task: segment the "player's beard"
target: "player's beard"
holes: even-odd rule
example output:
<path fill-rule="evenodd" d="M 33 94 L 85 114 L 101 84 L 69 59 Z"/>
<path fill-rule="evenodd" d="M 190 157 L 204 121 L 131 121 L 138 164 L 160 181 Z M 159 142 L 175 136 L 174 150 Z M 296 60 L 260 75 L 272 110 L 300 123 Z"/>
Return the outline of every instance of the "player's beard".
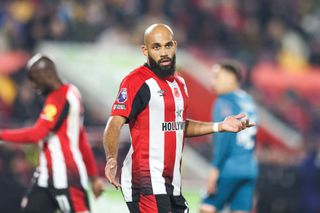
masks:
<path fill-rule="evenodd" d="M 165 66 L 161 66 L 160 64 L 163 59 L 163 58 L 157 62 L 152 58 L 153 57 L 148 56 L 149 64 L 152 71 L 160 78 L 165 78 L 174 74 L 176 69 L 176 55 L 175 55 L 171 58 L 168 57 L 164 59 L 168 59 L 171 61 L 170 65 Z"/>

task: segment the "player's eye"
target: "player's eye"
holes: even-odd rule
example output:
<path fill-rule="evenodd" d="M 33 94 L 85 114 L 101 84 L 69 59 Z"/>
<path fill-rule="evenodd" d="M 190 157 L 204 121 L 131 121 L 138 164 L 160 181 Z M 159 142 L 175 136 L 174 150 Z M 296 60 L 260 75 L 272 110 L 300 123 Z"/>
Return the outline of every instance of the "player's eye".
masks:
<path fill-rule="evenodd" d="M 153 49 L 157 51 L 158 50 L 160 50 L 160 45 L 155 45 L 154 44 Z"/>
<path fill-rule="evenodd" d="M 169 49 L 173 47 L 173 43 L 171 42 L 167 44 L 166 43 L 165 48 Z"/>

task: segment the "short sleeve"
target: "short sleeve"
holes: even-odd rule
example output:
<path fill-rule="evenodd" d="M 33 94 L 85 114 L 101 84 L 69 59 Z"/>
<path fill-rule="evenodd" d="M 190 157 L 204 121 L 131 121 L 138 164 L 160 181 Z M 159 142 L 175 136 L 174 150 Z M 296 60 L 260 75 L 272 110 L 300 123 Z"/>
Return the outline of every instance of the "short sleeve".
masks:
<path fill-rule="evenodd" d="M 148 103 L 150 99 L 150 92 L 149 88 L 146 83 L 142 82 L 142 83 L 137 82 L 136 80 L 129 77 L 127 77 L 121 82 L 117 97 L 112 107 L 111 115 L 113 116 L 115 115 L 119 115 L 124 117 L 127 118 L 127 123 L 132 120 L 145 108 Z"/>
<path fill-rule="evenodd" d="M 66 99 L 66 95 L 61 93 L 55 93 L 48 96 L 42 109 L 39 119 L 43 121 L 45 125 L 47 125 L 48 126 L 50 130 L 54 131 L 58 129 L 61 125 L 64 120 L 67 116 L 69 109 L 69 105 Z"/>

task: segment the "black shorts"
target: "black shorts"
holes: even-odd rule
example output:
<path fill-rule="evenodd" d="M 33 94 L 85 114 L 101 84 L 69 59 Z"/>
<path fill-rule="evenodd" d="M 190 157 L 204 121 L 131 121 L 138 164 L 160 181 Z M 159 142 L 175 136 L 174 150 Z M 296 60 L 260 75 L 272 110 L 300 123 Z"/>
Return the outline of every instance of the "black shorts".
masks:
<path fill-rule="evenodd" d="M 130 213 L 183 213 L 188 213 L 189 211 L 188 205 L 184 197 L 182 196 L 175 196 L 163 194 L 161 195 L 140 195 L 138 201 L 128 202 L 127 203 Z"/>
<path fill-rule="evenodd" d="M 87 194 L 85 190 L 72 187 L 70 187 L 67 189 L 61 189 L 43 188 L 36 185 L 33 185 L 30 191 L 27 196 L 27 200 L 26 204 L 22 206 L 22 213 L 53 213 L 59 210 L 63 213 L 71 213 L 78 212 L 89 211 L 89 204 Z"/>

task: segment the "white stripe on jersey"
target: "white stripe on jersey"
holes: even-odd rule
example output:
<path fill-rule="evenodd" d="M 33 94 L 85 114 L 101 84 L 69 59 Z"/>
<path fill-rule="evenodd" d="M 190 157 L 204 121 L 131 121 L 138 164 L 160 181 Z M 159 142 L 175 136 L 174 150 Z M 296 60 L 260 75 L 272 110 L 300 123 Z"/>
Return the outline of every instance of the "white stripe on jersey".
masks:
<path fill-rule="evenodd" d="M 133 201 L 132 194 L 132 156 L 133 150 L 132 143 L 124 161 L 123 164 L 121 178 L 121 188 L 126 202 L 131 202 Z"/>
<path fill-rule="evenodd" d="M 151 95 L 149 103 L 149 160 L 149 164 L 151 179 L 152 186 L 154 194 L 166 194 L 165 180 L 162 175 L 164 168 L 164 131 L 157 131 L 160 129 L 159 124 L 164 123 L 165 114 L 164 110 L 165 106 L 164 105 L 164 101 L 163 97 L 158 95 L 158 93 L 161 89 L 155 80 L 151 78 L 145 82 L 149 86 Z"/>
<path fill-rule="evenodd" d="M 79 136 L 81 125 L 80 115 L 81 113 L 81 105 L 79 99 L 74 92 L 74 88 L 71 89 L 73 90 L 69 90 L 67 94 L 67 100 L 69 103 L 69 111 L 67 119 L 67 134 L 70 141 L 70 147 L 72 154 L 74 160 L 77 166 L 80 177 L 80 180 L 82 185 L 86 190 L 88 187 L 88 178 L 85 165 L 84 164 L 81 152 L 79 148 Z"/>
<path fill-rule="evenodd" d="M 39 174 L 38 181 L 38 186 L 43 187 L 48 187 L 48 181 L 49 175 L 48 173 L 47 162 L 43 148 L 44 141 L 41 141 L 39 144 L 40 152 L 39 165 L 38 169 Z"/>
<path fill-rule="evenodd" d="M 59 189 L 66 188 L 68 187 L 67 174 L 66 166 L 64 156 L 62 150 L 62 149 L 59 138 L 58 139 L 57 135 L 53 134 L 54 135 L 49 136 L 50 138 L 48 142 L 48 146 L 50 153 L 52 161 L 52 166 L 53 184 L 55 188 Z"/>
<path fill-rule="evenodd" d="M 188 93 L 188 91 L 185 80 L 183 80 L 185 79 L 180 76 L 178 76 L 179 80 L 181 80 L 183 83 L 185 92 L 187 96 L 189 96 Z"/>
<path fill-rule="evenodd" d="M 174 188 L 173 193 L 174 196 L 177 196 L 181 194 L 181 183 L 180 164 L 183 145 L 183 141 L 184 131 L 182 130 L 178 130 L 180 131 L 176 131 L 176 151 L 174 168 L 173 173 L 173 177 L 172 184 Z M 178 85 L 176 81 L 171 82 L 167 80 L 167 82 L 170 87 L 171 88 L 174 99 L 175 105 L 175 112 L 176 110 L 175 116 L 176 116 L 174 121 L 179 122 L 183 121 L 183 117 L 184 103 L 182 94 Z M 174 88 L 177 88 L 179 93 L 180 93 L 180 99 L 175 96 Z"/>

